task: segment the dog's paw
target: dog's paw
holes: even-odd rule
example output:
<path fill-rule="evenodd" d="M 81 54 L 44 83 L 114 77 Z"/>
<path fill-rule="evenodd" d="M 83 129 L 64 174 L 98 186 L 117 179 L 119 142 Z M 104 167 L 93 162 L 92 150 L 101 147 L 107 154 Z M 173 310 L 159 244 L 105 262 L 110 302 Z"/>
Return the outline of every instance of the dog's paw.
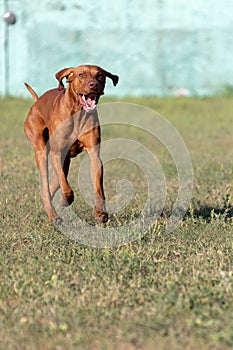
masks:
<path fill-rule="evenodd" d="M 63 221 L 62 218 L 58 217 L 59 218 L 55 218 L 57 219 L 53 222 L 54 226 L 58 226 L 62 224 Z"/>
<path fill-rule="evenodd" d="M 50 224 L 55 225 L 53 226 L 58 226 L 62 224 L 63 221 L 62 218 L 58 217 L 60 216 L 56 216 L 54 217 L 49 219 Z"/>
<path fill-rule="evenodd" d="M 66 195 L 61 199 L 60 204 L 61 206 L 65 207 L 69 206 L 73 203 L 74 199 L 74 194 L 72 190 L 68 195 Z"/>
<path fill-rule="evenodd" d="M 106 211 L 102 211 L 97 209 L 95 209 L 95 217 L 98 222 L 102 223 L 106 223 L 108 220 L 108 213 Z"/>

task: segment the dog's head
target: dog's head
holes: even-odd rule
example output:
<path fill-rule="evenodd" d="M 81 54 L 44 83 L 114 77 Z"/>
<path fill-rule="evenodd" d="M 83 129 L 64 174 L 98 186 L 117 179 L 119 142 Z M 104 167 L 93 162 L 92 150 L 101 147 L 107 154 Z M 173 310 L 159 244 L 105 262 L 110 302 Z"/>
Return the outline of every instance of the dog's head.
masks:
<path fill-rule="evenodd" d="M 114 75 L 97 66 L 91 65 L 84 65 L 74 68 L 66 68 L 60 71 L 56 75 L 56 77 L 59 82 L 58 90 L 64 89 L 64 85 L 62 81 L 65 76 L 66 78 L 66 82 L 69 83 L 72 90 L 78 97 L 79 101 L 83 108 L 87 111 L 91 111 L 95 109 L 99 99 L 102 94 L 103 96 L 106 81 L 106 77 L 110 78 L 115 86 L 117 85 L 119 78 L 117 75 Z"/>

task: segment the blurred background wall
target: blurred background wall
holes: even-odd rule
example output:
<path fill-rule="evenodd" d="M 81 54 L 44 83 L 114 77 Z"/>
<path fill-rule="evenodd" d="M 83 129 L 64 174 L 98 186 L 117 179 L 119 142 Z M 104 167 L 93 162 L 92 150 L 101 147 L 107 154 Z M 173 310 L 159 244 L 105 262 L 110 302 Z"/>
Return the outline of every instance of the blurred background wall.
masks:
<path fill-rule="evenodd" d="M 30 97 L 23 84 L 24 80 L 31 84 L 39 94 L 57 85 L 54 74 L 62 68 L 88 63 L 96 64 L 120 76 L 120 83 L 115 89 L 108 82 L 108 93 L 120 96 L 129 95 L 163 95 L 181 94 L 202 95 L 215 93 L 226 87 L 233 87 L 233 0 L 223 0 L 110 0 L 42 0 L 38 1 L 26 0 L 0 0 L 0 79 L 0 95 L 6 94 Z M 16 23 L 10 26 L 5 23 L 2 16 L 8 10 L 13 11 L 16 17 Z"/>

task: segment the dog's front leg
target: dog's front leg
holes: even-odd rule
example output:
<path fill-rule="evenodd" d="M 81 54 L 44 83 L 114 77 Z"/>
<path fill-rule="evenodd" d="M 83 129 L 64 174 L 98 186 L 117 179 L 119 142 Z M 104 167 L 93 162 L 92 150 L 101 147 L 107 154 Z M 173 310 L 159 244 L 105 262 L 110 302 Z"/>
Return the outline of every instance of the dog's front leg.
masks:
<path fill-rule="evenodd" d="M 49 188 L 48 177 L 48 154 L 46 146 L 42 149 L 40 149 L 37 145 L 37 148 L 35 148 L 35 152 L 37 164 L 40 173 L 41 183 L 41 195 L 45 210 L 46 210 L 48 216 L 49 222 L 54 224 L 58 224 L 62 221 L 61 219 L 56 212 L 52 204 Z"/>
<path fill-rule="evenodd" d="M 59 184 L 62 193 L 63 199 L 61 203 L 64 206 L 72 204 L 72 203 L 74 199 L 74 195 L 73 191 L 68 183 L 67 178 L 67 176 L 69 168 L 70 160 L 69 156 L 64 155 L 62 154 L 67 152 L 61 152 L 51 149 L 50 152 L 50 156 L 52 165 L 55 172 L 53 176 L 52 183 L 50 186 L 51 195 L 54 195 L 53 190 L 56 190 L 56 186 Z M 64 163 L 62 166 L 63 160 L 64 157 Z"/>
<path fill-rule="evenodd" d="M 60 185 L 58 177 L 54 168 L 53 171 L 51 179 L 49 186 L 51 196 L 52 200 L 57 190 L 59 189 Z M 70 158 L 68 154 L 67 154 L 63 162 L 63 170 L 66 178 L 66 180 L 68 175 L 70 163 Z M 67 206 L 69 204 L 66 199 L 62 198 L 61 202 L 59 203 L 63 206 Z"/>
<path fill-rule="evenodd" d="M 96 146 L 95 148 L 88 152 L 88 153 L 90 160 L 90 169 L 95 195 L 95 206 L 94 210 L 95 218 L 102 223 L 104 223 L 108 221 L 108 213 L 106 212 L 105 203 L 105 197 L 103 187 L 103 168 L 101 159 L 99 157 L 99 146 Z"/>

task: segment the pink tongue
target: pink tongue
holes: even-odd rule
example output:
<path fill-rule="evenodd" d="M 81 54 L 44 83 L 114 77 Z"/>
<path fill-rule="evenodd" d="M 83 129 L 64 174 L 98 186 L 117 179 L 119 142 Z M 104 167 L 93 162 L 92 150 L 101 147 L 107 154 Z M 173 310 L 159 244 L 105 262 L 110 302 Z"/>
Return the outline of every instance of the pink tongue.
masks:
<path fill-rule="evenodd" d="M 84 102 L 86 102 L 84 106 L 85 111 L 86 110 L 90 110 L 90 111 L 94 109 L 95 109 L 96 105 L 96 104 L 95 100 L 93 100 L 90 98 L 89 98 Z"/>
<path fill-rule="evenodd" d="M 87 99 L 87 104 L 89 107 L 93 107 L 94 109 L 95 105 L 95 100 L 93 100 L 90 98 Z"/>

